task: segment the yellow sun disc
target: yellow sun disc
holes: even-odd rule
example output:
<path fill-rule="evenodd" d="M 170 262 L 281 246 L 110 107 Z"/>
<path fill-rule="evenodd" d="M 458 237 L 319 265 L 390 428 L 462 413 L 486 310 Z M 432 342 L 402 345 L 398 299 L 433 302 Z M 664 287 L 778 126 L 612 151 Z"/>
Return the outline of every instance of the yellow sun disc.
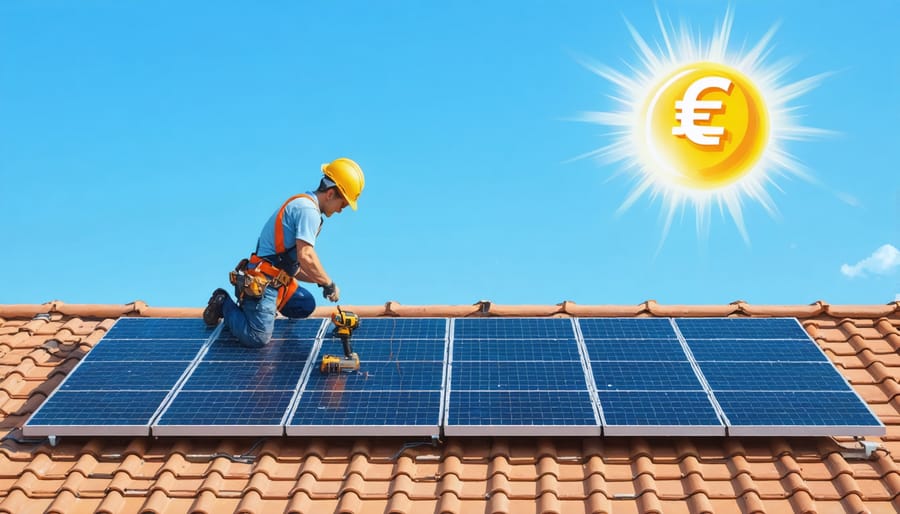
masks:
<path fill-rule="evenodd" d="M 750 171 L 763 154 L 769 138 L 769 118 L 764 100 L 754 84 L 744 75 L 731 67 L 711 62 L 697 62 L 680 68 L 659 82 L 651 91 L 645 104 L 643 120 L 644 141 L 653 159 L 673 182 L 694 189 L 717 189 L 736 182 Z"/>

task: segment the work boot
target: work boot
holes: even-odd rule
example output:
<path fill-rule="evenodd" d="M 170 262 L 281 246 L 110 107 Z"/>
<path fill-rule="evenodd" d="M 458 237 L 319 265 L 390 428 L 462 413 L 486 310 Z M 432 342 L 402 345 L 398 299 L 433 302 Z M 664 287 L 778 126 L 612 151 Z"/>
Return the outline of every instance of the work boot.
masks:
<path fill-rule="evenodd" d="M 203 313 L 203 321 L 209 326 L 215 326 L 223 316 L 223 305 L 226 299 L 229 295 L 224 289 L 218 288 L 213 292 Z"/>

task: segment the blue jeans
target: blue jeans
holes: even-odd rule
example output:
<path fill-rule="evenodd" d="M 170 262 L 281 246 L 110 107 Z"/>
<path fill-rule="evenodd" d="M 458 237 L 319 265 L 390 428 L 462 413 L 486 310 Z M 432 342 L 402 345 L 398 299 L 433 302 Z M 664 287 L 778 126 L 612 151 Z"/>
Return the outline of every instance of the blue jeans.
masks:
<path fill-rule="evenodd" d="M 224 325 L 244 346 L 258 348 L 265 346 L 271 338 L 273 332 L 277 301 L 278 289 L 271 287 L 267 287 L 262 298 L 257 299 L 245 298 L 239 306 L 229 296 L 223 304 L 223 319 Z M 315 307 L 315 299 L 309 291 L 299 286 L 285 306 L 281 309 L 281 313 L 289 318 L 305 318 L 312 314 Z"/>

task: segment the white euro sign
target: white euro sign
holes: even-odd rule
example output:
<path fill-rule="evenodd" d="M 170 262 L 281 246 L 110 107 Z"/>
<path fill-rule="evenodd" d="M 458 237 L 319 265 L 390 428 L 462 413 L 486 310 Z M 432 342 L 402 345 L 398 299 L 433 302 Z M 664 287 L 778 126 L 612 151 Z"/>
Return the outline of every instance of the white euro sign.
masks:
<path fill-rule="evenodd" d="M 731 84 L 731 80 L 723 77 L 713 76 L 707 76 L 697 80 L 688 87 L 682 99 L 675 102 L 676 113 L 675 117 L 681 124 L 672 128 L 672 135 L 679 136 L 684 135 L 695 144 L 707 146 L 713 146 L 718 145 L 725 130 L 724 127 L 700 125 L 695 125 L 695 121 L 705 121 L 710 119 L 711 112 L 696 112 L 700 110 L 714 110 L 721 109 L 723 103 L 717 100 L 711 101 L 702 101 L 698 99 L 705 90 L 715 88 L 727 92 Z"/>

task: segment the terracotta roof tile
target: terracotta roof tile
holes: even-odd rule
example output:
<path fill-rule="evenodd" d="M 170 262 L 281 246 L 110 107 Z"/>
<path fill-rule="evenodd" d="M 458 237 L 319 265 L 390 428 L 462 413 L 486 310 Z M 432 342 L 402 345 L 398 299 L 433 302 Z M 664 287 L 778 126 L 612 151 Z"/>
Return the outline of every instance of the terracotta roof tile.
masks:
<path fill-rule="evenodd" d="M 405 306 L 391 301 L 382 306 L 347 306 L 363 316 L 795 316 L 887 427 L 887 436 L 877 439 L 882 446 L 868 460 L 851 438 L 451 438 L 436 446 L 403 448 L 405 441 L 389 438 L 62 438 L 57 446 L 23 439 L 18 428 L 120 316 L 200 317 L 200 308 L 156 308 L 139 301 L 125 305 L 74 305 L 56 301 L 40 305 L 0 305 L 0 493 L 0 512 L 333 512 L 590 512 L 594 513 L 805 512 L 898 512 L 900 503 L 900 302 L 879 306 L 834 306 L 822 301 L 806 306 L 756 306 L 739 300 L 728 305 L 670 306 L 650 300 L 635 306 L 588 306 L 567 302 L 546 306 L 503 306 L 484 301 L 465 306 Z"/>

